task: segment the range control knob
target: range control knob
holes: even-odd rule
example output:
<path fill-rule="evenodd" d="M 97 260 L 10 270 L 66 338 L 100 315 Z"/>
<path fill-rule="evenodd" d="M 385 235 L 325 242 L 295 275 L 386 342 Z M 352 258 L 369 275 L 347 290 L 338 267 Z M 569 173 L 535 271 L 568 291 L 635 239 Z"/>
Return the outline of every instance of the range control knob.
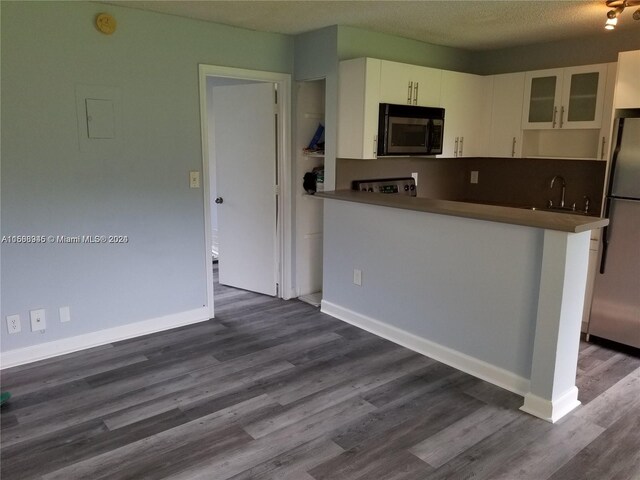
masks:
<path fill-rule="evenodd" d="M 409 185 L 405 184 L 404 186 L 404 190 L 407 191 L 409 191 Z"/>

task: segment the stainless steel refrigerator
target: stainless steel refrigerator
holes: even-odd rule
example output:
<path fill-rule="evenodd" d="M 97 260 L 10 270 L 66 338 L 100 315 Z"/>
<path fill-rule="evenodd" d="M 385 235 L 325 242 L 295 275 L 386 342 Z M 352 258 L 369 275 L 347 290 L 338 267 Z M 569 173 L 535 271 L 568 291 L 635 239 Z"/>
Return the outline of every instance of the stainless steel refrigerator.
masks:
<path fill-rule="evenodd" d="M 614 136 L 616 144 L 613 154 L 604 214 L 610 221 L 609 225 L 603 229 L 602 234 L 599 269 L 596 275 L 588 332 L 592 335 L 635 347 L 640 348 L 640 112 L 633 111 L 634 117 L 620 118 Z"/>

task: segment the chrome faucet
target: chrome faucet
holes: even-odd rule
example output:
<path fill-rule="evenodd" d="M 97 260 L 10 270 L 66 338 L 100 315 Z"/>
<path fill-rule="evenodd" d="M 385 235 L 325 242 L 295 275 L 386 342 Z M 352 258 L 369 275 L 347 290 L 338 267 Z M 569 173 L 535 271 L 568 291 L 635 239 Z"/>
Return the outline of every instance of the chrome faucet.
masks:
<path fill-rule="evenodd" d="M 563 208 L 565 205 L 565 199 L 566 183 L 563 177 L 557 175 L 556 174 L 551 181 L 550 186 L 551 190 L 553 188 L 556 180 L 562 181 L 561 182 L 562 189 L 561 193 L 560 208 Z M 550 201 L 549 203 L 551 207 L 552 206 L 552 202 Z"/>

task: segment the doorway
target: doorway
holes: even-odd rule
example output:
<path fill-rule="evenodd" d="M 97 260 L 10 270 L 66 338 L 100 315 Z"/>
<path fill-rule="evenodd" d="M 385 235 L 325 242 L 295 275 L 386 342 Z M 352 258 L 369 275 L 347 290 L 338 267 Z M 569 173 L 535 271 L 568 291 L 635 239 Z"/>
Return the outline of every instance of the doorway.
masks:
<path fill-rule="evenodd" d="M 200 65 L 200 82 L 205 220 L 205 265 L 207 269 L 207 291 L 210 317 L 214 317 L 214 297 L 212 256 L 217 256 L 220 283 L 247 290 L 287 299 L 291 297 L 291 277 L 290 273 L 291 241 L 290 160 L 289 156 L 290 132 L 289 106 L 290 98 L 290 75 L 284 74 Z"/>

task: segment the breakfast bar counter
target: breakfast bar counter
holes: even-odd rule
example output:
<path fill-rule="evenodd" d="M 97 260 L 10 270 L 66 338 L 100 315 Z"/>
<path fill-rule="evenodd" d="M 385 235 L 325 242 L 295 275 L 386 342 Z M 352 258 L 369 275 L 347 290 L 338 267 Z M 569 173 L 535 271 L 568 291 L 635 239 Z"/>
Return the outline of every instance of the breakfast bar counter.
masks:
<path fill-rule="evenodd" d="M 522 410 L 554 423 L 579 405 L 575 383 L 581 323 L 585 292 L 591 230 L 606 226 L 609 220 L 588 216 L 355 191 L 334 191 L 315 194 L 324 200 L 323 281 L 322 311 L 523 396 Z"/>
<path fill-rule="evenodd" d="M 604 227 L 608 224 L 609 220 L 580 214 L 561 213 L 522 207 L 512 207 L 434 199 L 399 195 L 394 195 L 346 190 L 322 192 L 315 193 L 318 197 L 410 210 L 490 221 L 574 233 L 578 233 Z"/>

